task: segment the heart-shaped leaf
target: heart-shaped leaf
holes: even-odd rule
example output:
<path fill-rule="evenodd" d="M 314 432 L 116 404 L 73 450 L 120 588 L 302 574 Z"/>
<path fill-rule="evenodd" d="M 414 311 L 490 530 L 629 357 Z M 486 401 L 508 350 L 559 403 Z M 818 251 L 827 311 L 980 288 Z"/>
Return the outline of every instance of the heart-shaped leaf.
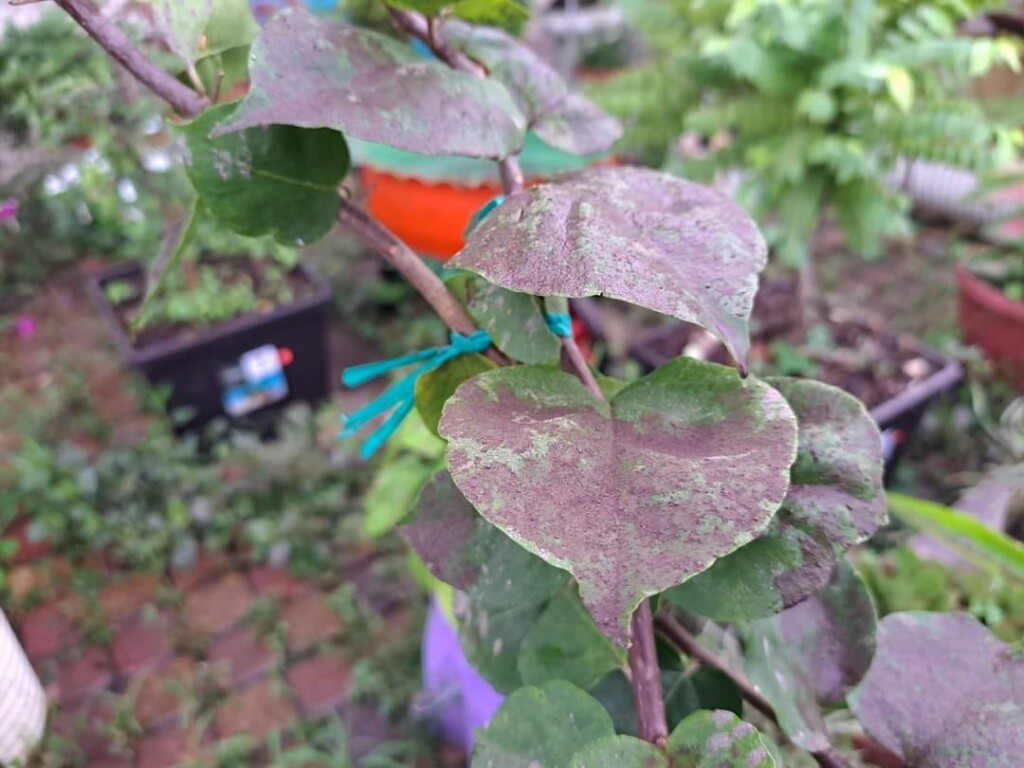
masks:
<path fill-rule="evenodd" d="M 559 340 L 548 328 L 540 305 L 536 297 L 503 289 L 473 275 L 466 283 L 465 289 L 467 310 L 480 327 L 487 331 L 496 347 L 514 360 L 529 364 L 558 364 L 561 346 Z"/>
<path fill-rule="evenodd" d="M 566 682 L 556 681 L 540 687 L 524 687 L 512 694 L 497 712 L 489 725 L 478 732 L 472 763 L 473 768 L 567 768 L 574 754 L 589 743 L 614 734 L 612 722 L 600 704 L 582 690 Z"/>
<path fill-rule="evenodd" d="M 463 646 L 471 662 L 497 689 L 508 693 L 525 684 L 536 685 L 558 677 L 585 688 L 623 662 L 622 655 L 596 627 L 582 606 L 565 572 L 551 566 L 518 545 L 476 513 L 454 485 L 447 473 L 440 473 L 424 488 L 412 517 L 399 530 L 435 577 L 466 592 L 455 606 Z"/>
<path fill-rule="evenodd" d="M 683 582 L 762 532 L 786 493 L 796 439 L 796 419 L 778 391 L 755 379 L 744 381 L 726 367 L 680 358 L 621 390 L 609 401 L 597 401 L 575 378 L 554 368 L 521 365 L 488 372 L 465 383 L 447 403 L 439 431 L 449 441 L 448 462 L 455 484 L 481 514 L 523 546 L 553 564 L 572 572 L 580 584 L 582 598 L 601 629 L 619 645 L 627 645 L 629 618 L 642 599 Z"/>
<path fill-rule="evenodd" d="M 807 599 L 826 585 L 838 559 L 850 546 L 865 540 L 887 520 L 882 475 L 882 444 L 877 425 L 858 400 L 835 387 L 803 379 L 771 378 L 766 380 L 782 393 L 796 415 L 798 424 L 798 453 L 791 470 L 791 483 L 787 496 L 766 534 L 716 562 L 710 569 L 665 594 L 668 598 L 690 612 L 718 620 L 733 621 L 767 617 Z"/>
<path fill-rule="evenodd" d="M 445 25 L 444 34 L 450 42 L 487 67 L 491 77 L 504 84 L 512 94 L 531 128 L 548 144 L 571 154 L 586 155 L 604 152 L 612 146 L 622 133 L 621 125 L 586 98 L 572 93 L 559 73 L 523 42 L 500 30 L 455 22 Z"/>
<path fill-rule="evenodd" d="M 343 136 L 336 131 L 325 129 L 308 129 L 285 125 L 250 129 L 216 139 L 209 138 L 213 128 L 234 113 L 236 104 L 211 107 L 184 129 L 187 151 L 187 172 L 199 197 L 218 221 L 238 233 L 252 237 L 270 234 L 280 243 L 294 246 L 315 242 L 332 228 L 339 207 L 338 188 L 349 167 L 349 154 Z"/>
<path fill-rule="evenodd" d="M 998 640 L 970 615 L 911 612 L 888 615 L 879 625 L 878 648 L 874 661 L 859 688 L 848 697 L 851 707 L 869 735 L 915 768 L 1017 768 L 1024 750 L 1024 656 Z"/>
<path fill-rule="evenodd" d="M 767 743 L 754 726 L 741 720 L 733 712 L 704 710 L 689 716 L 673 730 L 663 751 L 651 744 L 629 736 L 610 736 L 591 743 L 577 753 L 570 764 L 571 768 L 774 768 L 776 764 Z"/>
<path fill-rule="evenodd" d="M 718 192 L 659 172 L 633 167 L 600 167 L 569 174 L 510 197 L 471 232 L 463 249 L 449 264 L 453 267 L 467 269 L 508 290 L 535 295 L 579 297 L 604 295 L 701 325 L 722 339 L 736 360 L 743 366 L 749 346 L 747 325 L 757 287 L 757 275 L 766 263 L 766 245 L 752 219 L 732 201 Z"/>
<path fill-rule="evenodd" d="M 455 155 L 497 159 L 518 152 L 525 139 L 526 121 L 505 87 L 493 79 L 474 77 L 417 55 L 409 46 L 377 33 L 322 19 L 304 11 L 290 9 L 273 17 L 253 46 L 250 71 L 253 87 L 231 122 L 218 128 L 219 134 L 270 124 L 333 128 L 351 136 L 423 154 Z"/>
<path fill-rule="evenodd" d="M 740 628 L 745 644 L 745 666 L 751 680 L 773 705 L 780 725 L 793 742 L 810 751 L 825 750 L 830 746 L 822 716 L 822 704 L 838 704 L 868 671 L 875 649 L 876 614 L 870 596 L 862 581 L 845 561 L 839 561 L 831 582 L 818 595 L 771 618 L 750 622 Z"/>

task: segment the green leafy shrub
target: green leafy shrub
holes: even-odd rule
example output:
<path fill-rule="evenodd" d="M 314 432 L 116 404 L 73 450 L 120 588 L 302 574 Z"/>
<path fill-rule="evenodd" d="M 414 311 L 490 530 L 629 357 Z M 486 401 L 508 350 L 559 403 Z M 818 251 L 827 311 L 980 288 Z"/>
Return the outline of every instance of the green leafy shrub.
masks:
<path fill-rule="evenodd" d="M 852 249 L 868 257 L 879 255 L 882 237 L 903 230 L 906 200 L 885 184 L 898 159 L 937 161 L 975 170 L 997 167 L 1014 155 L 1021 136 L 1016 126 L 994 123 L 972 100 L 957 96 L 957 89 L 998 63 L 1019 67 L 1017 46 L 1008 39 L 972 39 L 958 34 L 957 24 L 986 5 L 931 1 L 913 3 L 763 0 L 737 5 L 728 2 L 635 4 L 637 24 L 648 33 L 655 56 L 643 71 L 596 93 L 629 124 L 635 113 L 635 143 L 648 157 L 686 130 L 714 143 L 715 147 L 704 160 L 675 159 L 688 174 L 735 169 L 743 172 L 742 198 L 765 228 L 781 260 L 798 265 L 808 258 L 808 242 L 823 212 L 832 207 Z M 637 82 L 654 81 L 656 88 L 639 92 Z M 650 109 L 637 109 L 637 101 L 650 99 Z M 663 99 L 669 88 L 681 95 L 674 99 Z"/>

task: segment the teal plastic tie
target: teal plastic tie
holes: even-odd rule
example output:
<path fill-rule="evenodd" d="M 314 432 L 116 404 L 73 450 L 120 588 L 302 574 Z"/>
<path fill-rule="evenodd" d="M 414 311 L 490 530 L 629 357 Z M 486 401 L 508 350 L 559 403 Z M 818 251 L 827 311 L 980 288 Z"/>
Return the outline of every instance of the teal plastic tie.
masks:
<path fill-rule="evenodd" d="M 545 313 L 545 319 L 549 329 L 557 336 L 563 338 L 572 338 L 573 334 L 572 327 L 572 320 L 570 314 L 566 313 Z"/>
<path fill-rule="evenodd" d="M 466 237 L 495 209 L 505 201 L 505 195 L 498 195 L 491 200 L 474 214 L 471 219 L 464 232 L 464 237 Z"/>
<path fill-rule="evenodd" d="M 414 407 L 416 382 L 420 376 L 464 354 L 482 353 L 492 344 L 489 336 L 484 330 L 479 330 L 468 336 L 451 332 L 449 345 L 432 348 L 390 359 L 351 367 L 343 370 L 342 381 L 347 387 L 357 387 L 401 368 L 420 363 L 416 368 L 362 408 L 347 416 L 342 416 L 343 428 L 339 435 L 340 439 L 353 436 L 374 419 L 393 410 L 387 419 L 368 436 L 361 448 L 360 454 L 364 460 L 372 457 L 387 441 Z"/>

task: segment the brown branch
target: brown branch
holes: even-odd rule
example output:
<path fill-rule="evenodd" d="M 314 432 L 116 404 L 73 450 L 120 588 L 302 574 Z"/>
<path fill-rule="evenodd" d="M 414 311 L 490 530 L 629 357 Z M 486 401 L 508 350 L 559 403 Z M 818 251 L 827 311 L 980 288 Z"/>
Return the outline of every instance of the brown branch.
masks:
<path fill-rule="evenodd" d="M 571 335 L 560 339 L 565 353 L 566 360 L 587 389 L 599 399 L 604 399 L 603 393 L 583 355 L 574 337 Z"/>
<path fill-rule="evenodd" d="M 655 625 L 662 635 L 687 656 L 705 667 L 716 669 L 730 678 L 737 687 L 744 699 L 774 723 L 778 724 L 778 718 L 772 705 L 741 672 L 734 670 L 698 642 L 696 638 L 680 624 L 667 614 L 659 614 L 654 620 Z M 810 753 L 822 768 L 850 768 L 848 762 L 830 748 Z"/>
<path fill-rule="evenodd" d="M 639 736 L 644 740 L 663 747 L 667 739 L 668 732 L 660 673 L 655 644 L 650 601 L 643 599 L 631 620 L 631 643 L 628 654 L 632 686 Z"/>
<path fill-rule="evenodd" d="M 124 33 L 110 20 L 103 15 L 91 0 L 56 0 L 57 4 L 91 37 L 114 59 L 130 72 L 154 93 L 166 101 L 179 115 L 190 118 L 199 115 L 208 105 L 207 100 L 169 74 L 158 67 L 139 51 Z"/>
<path fill-rule="evenodd" d="M 343 197 L 337 218 L 339 223 L 354 234 L 365 245 L 376 251 L 404 277 L 417 290 L 451 330 L 466 336 L 477 331 L 477 326 L 459 301 L 455 298 L 436 274 L 403 242 L 358 205 Z M 492 346 L 487 351 L 487 356 L 500 365 L 509 365 L 509 359 Z"/>

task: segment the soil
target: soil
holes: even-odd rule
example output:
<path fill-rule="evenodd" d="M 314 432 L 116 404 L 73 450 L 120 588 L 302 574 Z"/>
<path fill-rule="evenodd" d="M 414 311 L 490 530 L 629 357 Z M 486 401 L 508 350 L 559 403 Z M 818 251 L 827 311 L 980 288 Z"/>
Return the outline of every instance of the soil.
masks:
<path fill-rule="evenodd" d="M 230 286 L 246 278 L 251 281 L 254 293 L 258 301 L 258 309 L 254 312 L 245 312 L 222 322 L 271 312 L 280 305 L 268 278 L 271 265 L 255 259 L 215 257 L 206 257 L 197 262 L 187 263 L 181 266 L 187 284 L 196 282 L 196 266 L 207 265 L 215 267 L 223 285 Z M 119 279 L 115 282 L 128 282 L 134 290 L 131 298 L 113 306 L 114 313 L 126 335 L 137 350 L 154 344 L 174 339 L 182 340 L 194 337 L 210 327 L 210 323 L 159 322 L 136 331 L 131 328 L 144 294 L 145 274 L 140 271 L 137 275 Z M 291 295 L 290 302 L 299 300 L 312 294 L 316 287 L 304 272 L 294 268 L 285 277 L 287 288 Z M 113 280 L 103 285 L 109 285 Z"/>
<path fill-rule="evenodd" d="M 754 372 L 808 375 L 839 387 L 859 398 L 870 408 L 889 400 L 938 371 L 941 365 L 925 354 L 914 337 L 887 332 L 881 320 L 866 313 L 823 304 L 818 309 L 819 329 L 812 329 L 809 337 L 803 330 L 800 304 L 793 281 L 774 281 L 763 285 L 756 299 L 751 324 L 750 368 Z M 635 346 L 644 364 L 660 364 L 682 353 L 729 365 L 729 356 L 722 345 L 703 331 L 689 325 L 681 324 L 655 330 L 638 338 Z"/>

